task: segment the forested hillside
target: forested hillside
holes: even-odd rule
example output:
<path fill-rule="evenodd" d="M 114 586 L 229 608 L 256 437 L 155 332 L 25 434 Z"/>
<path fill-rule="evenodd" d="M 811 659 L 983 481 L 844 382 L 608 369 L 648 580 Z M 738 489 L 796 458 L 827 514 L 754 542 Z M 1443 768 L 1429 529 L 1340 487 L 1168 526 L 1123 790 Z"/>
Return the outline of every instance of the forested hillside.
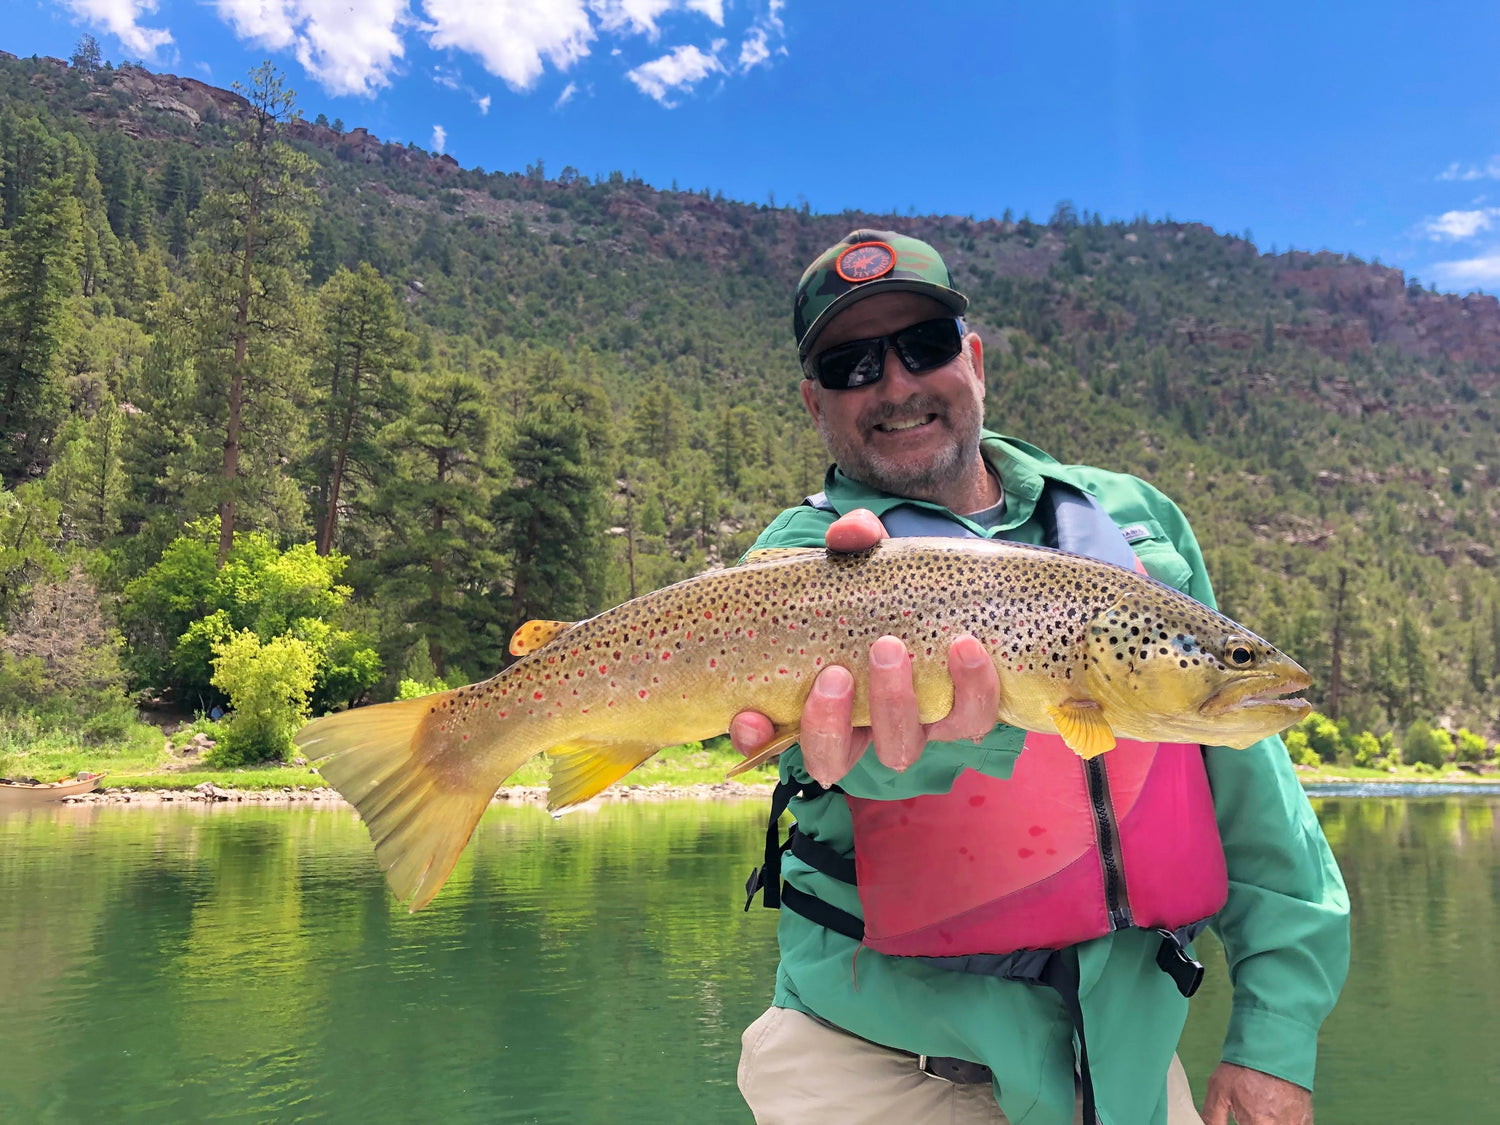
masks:
<path fill-rule="evenodd" d="M 814 254 L 855 227 L 897 228 L 933 242 L 948 258 L 986 344 L 990 425 L 1054 453 L 1142 474 L 1179 500 L 1203 541 L 1223 607 L 1308 665 L 1320 709 L 1376 731 L 1434 718 L 1500 734 L 1500 574 L 1496 574 L 1500 304 L 1426 291 L 1396 271 L 1335 254 L 1263 253 L 1245 237 L 1172 221 L 1109 221 L 1061 202 L 1048 219 L 814 213 L 562 168 L 487 173 L 321 119 L 308 123 L 269 68 L 247 78 L 244 96 L 83 56 L 73 61 L 0 59 L 0 707 L 106 730 L 135 698 L 192 710 L 310 687 L 315 708 L 392 697 L 400 684 L 477 680 L 503 663 L 510 629 L 530 617 L 569 619 L 737 557 L 772 514 L 819 486 L 824 454 L 798 403 L 789 310 L 794 279 Z"/>

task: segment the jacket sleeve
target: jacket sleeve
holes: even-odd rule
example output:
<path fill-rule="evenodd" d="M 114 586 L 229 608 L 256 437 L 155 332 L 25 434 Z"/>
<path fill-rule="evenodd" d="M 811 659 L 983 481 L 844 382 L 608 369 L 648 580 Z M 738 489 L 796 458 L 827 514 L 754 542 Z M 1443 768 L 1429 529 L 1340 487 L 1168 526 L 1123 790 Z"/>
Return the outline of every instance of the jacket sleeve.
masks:
<path fill-rule="evenodd" d="M 1231 1015 L 1222 1054 L 1224 1060 L 1268 1073 L 1309 1089 L 1313 1087 L 1318 1029 L 1334 1006 L 1347 974 L 1349 958 L 1349 902 L 1342 875 L 1278 735 L 1244 749 L 1206 747 L 1205 758 L 1228 868 L 1229 899 L 1211 925 L 1223 943 L 1233 990 Z M 1216 604 L 1198 543 L 1183 514 L 1164 496 L 1158 519 L 1194 573 L 1187 593 L 1211 607 Z"/>

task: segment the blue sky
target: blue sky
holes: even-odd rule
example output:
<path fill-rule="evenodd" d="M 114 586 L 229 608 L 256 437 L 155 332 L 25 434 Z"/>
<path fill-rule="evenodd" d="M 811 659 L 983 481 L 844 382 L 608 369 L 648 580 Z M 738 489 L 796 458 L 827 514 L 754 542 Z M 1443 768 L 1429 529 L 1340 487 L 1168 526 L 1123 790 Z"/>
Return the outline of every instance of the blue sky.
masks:
<path fill-rule="evenodd" d="M 591 176 L 619 169 L 660 186 L 710 187 L 747 201 L 809 202 L 815 210 L 864 209 L 1046 217 L 1059 199 L 1120 219 L 1142 212 L 1252 234 L 1261 248 L 1335 249 L 1400 267 L 1446 290 L 1500 292 L 1500 4 L 1314 0 L 1244 4 L 1094 2 L 1052 3 L 765 0 L 12 0 L 0 49 L 66 57 L 81 30 L 94 31 L 108 56 L 227 85 L 265 56 L 285 69 L 309 118 L 320 112 L 381 136 L 447 150 L 465 165 L 513 171 L 541 157 L 552 175 L 568 164 Z"/>

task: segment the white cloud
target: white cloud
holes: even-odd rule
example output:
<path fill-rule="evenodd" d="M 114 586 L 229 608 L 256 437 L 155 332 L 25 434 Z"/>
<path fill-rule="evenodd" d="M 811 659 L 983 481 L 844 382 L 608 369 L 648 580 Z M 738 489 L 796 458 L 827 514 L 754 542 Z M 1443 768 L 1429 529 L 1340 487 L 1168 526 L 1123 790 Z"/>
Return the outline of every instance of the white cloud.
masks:
<path fill-rule="evenodd" d="M 60 0 L 78 21 L 101 27 L 116 38 L 132 54 L 149 59 L 154 58 L 159 50 L 175 41 L 169 29 L 143 27 L 137 22 L 142 17 L 157 12 L 157 0 Z"/>
<path fill-rule="evenodd" d="M 398 61 L 404 57 L 402 31 L 410 19 L 407 0 L 363 0 L 355 5 L 346 0 L 214 0 L 215 7 L 239 38 L 277 51 L 292 47 L 299 62 L 330 94 L 369 96 L 389 85 Z"/>
<path fill-rule="evenodd" d="M 1472 165 L 1464 167 L 1457 161 L 1452 163 L 1436 177 L 1441 181 L 1461 181 L 1468 182 L 1484 179 L 1500 180 L 1500 154 L 1492 157 L 1482 166 Z"/>
<path fill-rule="evenodd" d="M 1471 238 L 1500 224 L 1500 206 L 1466 211 L 1448 211 L 1436 218 L 1427 220 L 1424 224 L 1424 231 L 1432 240 L 1459 240 Z"/>
<path fill-rule="evenodd" d="M 447 138 L 447 133 L 443 126 L 439 124 L 434 124 L 430 145 L 429 146 L 433 152 L 440 154 L 444 152 Z"/>
<path fill-rule="evenodd" d="M 667 108 L 674 108 L 677 103 L 669 99 L 673 91 L 690 92 L 694 85 L 710 74 L 726 72 L 717 55 L 727 43 L 721 39 L 713 42 L 707 54 L 694 45 L 679 46 L 667 54 L 628 71 L 626 77 L 643 92 Z"/>
<path fill-rule="evenodd" d="M 589 53 L 589 44 L 597 36 L 582 0 L 422 0 L 429 23 L 422 26 L 434 49 L 452 48 L 477 55 L 487 70 L 520 92 L 531 88 L 541 75 L 545 61 L 564 72 Z"/>
<path fill-rule="evenodd" d="M 1432 268 L 1446 287 L 1459 288 L 1471 288 L 1500 285 L 1500 247 L 1492 252 L 1473 258 L 1435 263 Z"/>
<path fill-rule="evenodd" d="M 433 82 L 438 85 L 450 90 L 458 90 L 461 83 L 461 73 L 457 67 L 433 66 Z"/>
<path fill-rule="evenodd" d="M 576 83 L 570 82 L 562 91 L 554 103 L 554 109 L 560 108 L 566 104 L 576 95 L 578 87 Z"/>
<path fill-rule="evenodd" d="M 492 102 L 492 96 L 487 94 L 476 99 L 475 103 L 478 107 L 482 116 L 487 116 Z"/>
<path fill-rule="evenodd" d="M 785 37 L 785 27 L 780 15 L 785 5 L 784 0 L 770 0 L 766 14 L 755 21 L 747 32 L 741 44 L 737 65 L 740 73 L 745 73 L 757 66 L 767 62 L 773 54 L 787 55 L 787 49 L 782 43 Z M 777 44 L 774 51 L 771 45 L 773 41 Z"/>
<path fill-rule="evenodd" d="M 654 42 L 661 32 L 656 20 L 674 10 L 681 9 L 695 12 L 707 18 L 718 27 L 722 27 L 724 22 L 723 0 L 590 0 L 590 8 L 599 19 L 601 28 L 604 32 L 646 35 Z"/>

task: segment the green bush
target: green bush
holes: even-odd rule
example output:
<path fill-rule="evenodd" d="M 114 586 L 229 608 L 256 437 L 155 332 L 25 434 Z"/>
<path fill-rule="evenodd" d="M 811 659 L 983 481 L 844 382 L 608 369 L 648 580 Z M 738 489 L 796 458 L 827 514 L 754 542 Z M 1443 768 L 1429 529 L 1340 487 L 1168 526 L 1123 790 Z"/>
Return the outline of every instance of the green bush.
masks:
<path fill-rule="evenodd" d="M 1425 764 L 1434 768 L 1442 767 L 1454 751 L 1453 740 L 1447 732 L 1430 726 L 1418 719 L 1408 727 L 1402 742 L 1402 760 L 1409 765 Z"/>
<path fill-rule="evenodd" d="M 251 630 L 243 630 L 215 646 L 213 684 L 229 697 L 232 709 L 221 740 L 205 755 L 206 764 L 214 768 L 228 768 L 254 762 L 288 760 L 293 747 L 292 736 L 308 718 L 308 695 L 313 687 L 316 669 L 316 655 L 305 641 L 288 635 L 263 643 Z"/>
<path fill-rule="evenodd" d="M 1457 730 L 1456 739 L 1455 759 L 1459 762 L 1478 763 L 1484 761 L 1488 754 L 1488 748 L 1484 738 L 1464 728 Z"/>
<path fill-rule="evenodd" d="M 1370 731 L 1363 731 L 1352 739 L 1353 765 L 1363 768 L 1375 768 L 1383 764 L 1385 753 L 1380 741 Z"/>
<path fill-rule="evenodd" d="M 1297 724 L 1293 729 L 1293 733 L 1301 733 L 1305 738 L 1307 744 L 1320 761 L 1330 763 L 1337 761 L 1343 748 L 1340 726 L 1332 720 L 1317 712 L 1312 712 Z"/>
<path fill-rule="evenodd" d="M 449 690 L 449 686 L 440 678 L 425 682 L 405 678 L 400 681 L 395 700 L 407 700 Z"/>
<path fill-rule="evenodd" d="M 1310 746 L 1305 732 L 1294 727 L 1286 736 L 1285 743 L 1289 757 L 1294 765 L 1314 767 L 1318 766 L 1321 762 L 1319 755 Z"/>

